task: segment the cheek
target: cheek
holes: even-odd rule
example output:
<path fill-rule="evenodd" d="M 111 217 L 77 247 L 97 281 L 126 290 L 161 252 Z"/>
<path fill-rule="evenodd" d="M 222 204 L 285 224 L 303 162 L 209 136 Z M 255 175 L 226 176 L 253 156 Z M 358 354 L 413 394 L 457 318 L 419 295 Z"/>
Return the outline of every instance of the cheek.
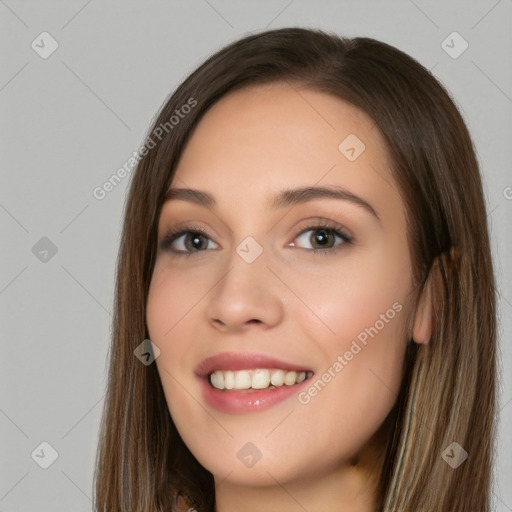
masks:
<path fill-rule="evenodd" d="M 192 316 L 197 315 L 197 311 L 203 305 L 209 291 L 215 282 L 211 272 L 207 268 L 200 271 L 189 272 L 175 269 L 163 260 L 155 266 L 149 290 L 146 311 L 146 319 L 150 337 L 155 342 L 161 341 L 164 345 L 164 349 L 168 347 L 179 348 L 179 343 L 171 343 L 180 337 L 178 333 Z"/>
<path fill-rule="evenodd" d="M 175 424 L 185 440 L 187 436 L 182 434 L 187 431 L 186 427 L 191 418 L 196 418 L 198 413 L 196 400 L 191 400 L 190 387 L 191 370 L 197 362 L 192 353 L 194 345 L 190 343 L 190 333 L 193 326 L 194 309 L 205 292 L 195 279 L 184 279 L 184 277 L 157 266 L 154 272 L 149 291 L 146 310 L 146 320 L 150 339 L 160 348 L 160 356 L 155 360 L 169 410 Z"/>
<path fill-rule="evenodd" d="M 185 406 L 189 401 L 184 390 L 184 384 L 190 377 L 190 372 L 197 362 L 193 357 L 194 344 L 190 342 L 191 320 L 194 316 L 194 310 L 200 300 L 200 291 L 196 280 L 188 280 L 191 286 L 187 286 L 183 279 L 176 276 L 166 270 L 155 269 L 149 291 L 146 310 L 146 320 L 150 339 L 161 351 L 156 363 L 171 414 L 171 405 Z M 169 396 L 173 396 L 172 405 L 169 400 Z"/>
<path fill-rule="evenodd" d="M 407 253 L 383 250 L 347 258 L 347 263 L 332 272 L 336 279 L 326 275 L 309 280 L 299 288 L 305 303 L 309 304 L 319 318 L 312 322 L 313 316 L 306 316 L 300 327 L 317 345 L 317 352 L 322 354 L 322 367 L 320 373 L 302 397 L 301 403 L 311 406 L 310 418 L 331 417 L 336 425 L 341 426 L 363 441 L 367 435 L 379 426 L 395 402 L 401 384 L 403 360 L 407 343 L 405 332 L 409 299 L 410 275 Z M 332 407 L 326 410 L 325 403 L 331 403 Z"/>
<path fill-rule="evenodd" d="M 326 264 L 324 270 L 319 271 L 320 265 L 315 265 L 311 270 L 303 269 L 299 276 L 291 270 L 286 277 L 287 282 L 293 283 L 293 288 L 296 293 L 315 315 L 308 315 L 302 327 L 311 333 L 310 340 L 322 336 L 323 343 L 335 350 L 341 350 L 353 340 L 358 339 L 363 343 L 370 335 L 368 331 L 376 335 L 375 329 L 379 332 L 380 339 L 385 338 L 391 343 L 397 342 L 402 336 L 402 331 L 406 318 L 405 312 L 410 288 L 410 265 L 406 246 L 382 245 L 369 251 L 354 247 L 335 263 Z M 308 279 L 302 278 L 306 274 L 310 275 Z M 297 319 L 304 317 L 296 313 Z M 311 331 L 311 326 L 317 331 Z"/>

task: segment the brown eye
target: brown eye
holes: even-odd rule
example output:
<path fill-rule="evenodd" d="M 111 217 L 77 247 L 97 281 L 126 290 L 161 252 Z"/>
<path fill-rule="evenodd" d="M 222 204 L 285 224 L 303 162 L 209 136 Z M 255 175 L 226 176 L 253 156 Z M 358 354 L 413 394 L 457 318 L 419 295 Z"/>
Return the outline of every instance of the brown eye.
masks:
<path fill-rule="evenodd" d="M 293 244 L 305 248 L 310 248 L 314 250 L 331 249 L 348 242 L 349 244 L 351 242 L 351 238 L 339 230 L 333 228 L 321 226 L 313 226 L 303 231 L 302 231 L 300 235 L 295 238 L 300 244 Z"/>
<path fill-rule="evenodd" d="M 162 241 L 160 245 L 163 250 L 167 250 L 179 255 L 184 254 L 191 254 L 204 251 L 210 249 L 214 249 L 219 246 L 209 237 L 209 235 L 199 230 L 186 230 L 184 229 L 177 232 L 169 233 Z"/>
<path fill-rule="evenodd" d="M 186 249 L 190 251 L 197 250 L 203 250 L 207 249 L 208 245 L 208 239 L 202 233 L 194 232 L 189 232 L 184 235 L 184 245 Z"/>

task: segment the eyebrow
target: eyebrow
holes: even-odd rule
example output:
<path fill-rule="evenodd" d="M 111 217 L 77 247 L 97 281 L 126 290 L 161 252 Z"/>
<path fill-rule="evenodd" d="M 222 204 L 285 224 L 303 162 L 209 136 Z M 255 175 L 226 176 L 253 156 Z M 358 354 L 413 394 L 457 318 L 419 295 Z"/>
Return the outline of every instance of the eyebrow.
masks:
<path fill-rule="evenodd" d="M 364 199 L 341 187 L 329 186 L 331 187 L 304 187 L 292 189 L 288 189 L 280 192 L 272 198 L 268 205 L 269 209 L 277 209 L 287 207 L 291 207 L 317 199 L 324 198 L 338 199 L 350 202 L 364 209 L 373 216 L 380 222 L 380 218 L 375 209 Z M 206 192 L 194 189 L 184 188 L 173 188 L 168 190 L 164 199 L 165 202 L 171 200 L 182 200 L 187 201 L 213 209 L 217 207 L 217 202 L 213 196 Z"/>

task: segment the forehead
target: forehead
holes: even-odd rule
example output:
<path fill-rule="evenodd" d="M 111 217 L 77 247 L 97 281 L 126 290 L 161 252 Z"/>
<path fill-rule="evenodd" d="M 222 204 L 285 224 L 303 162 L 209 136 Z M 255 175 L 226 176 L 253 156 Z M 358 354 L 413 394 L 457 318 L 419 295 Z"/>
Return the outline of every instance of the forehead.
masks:
<path fill-rule="evenodd" d="M 282 83 L 274 83 L 267 85 L 252 86 L 228 94 L 211 107 L 196 127 L 180 159 L 172 185 L 208 190 L 218 197 L 243 197 L 245 201 L 262 200 L 277 190 L 293 186 L 332 185 L 355 189 L 364 194 L 397 194 L 393 180 L 387 147 L 382 136 L 370 117 L 354 106 L 332 95 Z"/>

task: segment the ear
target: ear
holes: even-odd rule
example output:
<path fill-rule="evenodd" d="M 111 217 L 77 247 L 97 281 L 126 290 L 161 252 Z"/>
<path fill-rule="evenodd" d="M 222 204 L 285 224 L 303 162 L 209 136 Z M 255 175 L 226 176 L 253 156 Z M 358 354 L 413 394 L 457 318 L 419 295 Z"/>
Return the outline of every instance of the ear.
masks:
<path fill-rule="evenodd" d="M 433 312 L 433 303 L 432 305 L 433 295 L 432 291 L 433 285 L 433 281 L 436 277 L 435 274 L 438 270 L 438 263 L 437 257 L 432 266 L 427 279 L 419 297 L 416 308 L 412 332 L 412 339 L 417 343 L 422 344 L 426 344 L 430 341 L 434 327 Z"/>

